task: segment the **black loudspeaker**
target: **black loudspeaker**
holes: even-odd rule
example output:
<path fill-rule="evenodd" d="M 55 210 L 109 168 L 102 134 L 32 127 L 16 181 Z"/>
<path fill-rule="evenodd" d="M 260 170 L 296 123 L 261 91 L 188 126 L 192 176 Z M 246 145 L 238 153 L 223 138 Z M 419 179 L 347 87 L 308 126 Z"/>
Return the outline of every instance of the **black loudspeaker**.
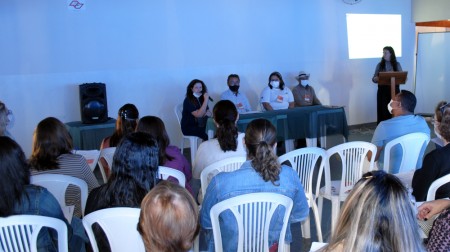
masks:
<path fill-rule="evenodd" d="M 107 104 L 106 87 L 104 83 L 87 83 L 79 85 L 80 113 L 81 111 L 81 121 L 86 124 L 91 124 L 100 123 L 104 122 L 108 120 Z"/>

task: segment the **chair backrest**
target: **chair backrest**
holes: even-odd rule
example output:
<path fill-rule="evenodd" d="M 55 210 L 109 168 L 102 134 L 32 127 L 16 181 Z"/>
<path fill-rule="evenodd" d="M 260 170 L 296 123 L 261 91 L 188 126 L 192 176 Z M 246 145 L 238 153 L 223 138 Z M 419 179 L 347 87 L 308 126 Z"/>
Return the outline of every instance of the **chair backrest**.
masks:
<path fill-rule="evenodd" d="M 167 180 L 171 177 L 177 179 L 180 186 L 185 187 L 186 179 L 184 173 L 180 171 L 173 168 L 163 166 L 159 166 L 158 171 L 158 176 L 160 179 Z"/>
<path fill-rule="evenodd" d="M 108 167 L 111 171 L 112 167 L 112 164 L 113 158 L 116 148 L 117 147 L 108 147 L 110 148 L 105 148 L 100 151 L 99 162 L 98 162 L 100 170 L 104 183 L 106 183 L 108 179 L 105 170 L 105 168 L 102 163 L 102 160 L 104 160 L 108 166 Z"/>
<path fill-rule="evenodd" d="M 428 190 L 427 197 L 426 201 L 430 201 L 435 200 L 436 192 L 439 188 L 445 184 L 450 183 L 450 174 L 448 174 L 434 181 L 430 186 Z"/>
<path fill-rule="evenodd" d="M 283 251 L 285 242 L 285 235 L 289 219 L 293 204 L 293 201 L 288 197 L 280 194 L 272 193 L 252 193 L 230 198 L 218 203 L 211 208 L 210 213 L 214 238 L 215 251 L 223 251 L 222 239 L 220 227 L 219 217 L 221 213 L 227 210 L 231 211 L 236 219 L 238 228 L 238 251 L 269 251 L 269 230 L 272 218 L 277 209 L 281 205 L 285 208 L 282 228 L 279 236 L 278 247 L 278 251 Z"/>
<path fill-rule="evenodd" d="M 398 173 L 413 171 L 416 169 L 417 164 L 421 151 L 423 147 L 429 144 L 430 138 L 427 134 L 420 132 L 415 132 L 394 139 L 387 143 L 384 149 L 384 163 L 383 170 L 389 173 L 391 166 L 390 168 L 390 163 L 391 149 L 396 146 L 400 145 L 402 149 L 402 154 L 400 166 Z"/>
<path fill-rule="evenodd" d="M 94 171 L 95 168 L 98 162 L 98 161 L 100 154 L 100 150 L 76 150 L 72 153 L 82 155 L 86 160 L 88 164 L 91 169 L 91 171 Z"/>
<path fill-rule="evenodd" d="M 96 211 L 86 215 L 83 219 L 83 225 L 87 233 L 94 252 L 99 252 L 92 226 L 95 222 L 102 228 L 110 244 L 111 251 L 145 251 L 144 243 L 137 229 L 137 225 L 139 220 L 140 208 L 116 207 L 114 208 L 109 208 Z"/>
<path fill-rule="evenodd" d="M 36 252 L 37 250 L 37 240 L 39 232 L 43 227 L 47 227 L 56 230 L 58 246 L 58 251 L 63 252 L 68 251 L 68 233 L 66 224 L 61 220 L 55 218 L 35 215 L 15 215 L 4 218 L 0 218 L 0 251 L 22 251 L 29 252 L 27 251 Z"/>
<path fill-rule="evenodd" d="M 66 175 L 56 174 L 40 174 L 38 175 L 34 175 L 30 177 L 30 183 L 44 187 L 57 199 L 66 217 L 70 223 L 73 213 L 73 206 L 66 206 L 66 202 L 65 198 L 66 190 L 69 185 L 74 185 L 80 188 L 81 196 L 81 200 L 80 198 L 82 216 L 84 212 L 88 195 L 88 187 L 87 183 L 83 180 L 78 178 Z"/>
<path fill-rule="evenodd" d="M 305 148 L 297 149 L 287 153 L 279 157 L 278 160 L 281 163 L 288 161 L 293 169 L 298 173 L 301 182 L 308 200 L 314 200 L 312 187 L 313 185 L 313 179 L 314 171 L 320 159 L 318 179 L 317 183 L 319 187 L 320 184 L 321 173 L 326 162 L 326 152 L 324 149 L 316 147 L 307 147 Z"/>
<path fill-rule="evenodd" d="M 179 124 L 181 125 L 181 121 L 183 108 L 183 104 L 181 103 L 182 104 L 177 104 L 174 109 L 175 114 L 177 118 Z"/>
<path fill-rule="evenodd" d="M 331 188 L 330 163 L 330 158 L 336 154 L 338 155 L 342 166 L 342 172 L 340 184 L 339 197 L 343 201 L 346 197 L 346 196 L 356 183 L 362 176 L 364 165 L 364 161 L 369 151 L 372 153 L 372 157 L 375 157 L 377 152 L 377 147 L 372 143 L 360 141 L 353 141 L 340 144 L 331 148 L 326 151 L 327 155 L 327 161 L 325 165 L 325 189 L 326 193 L 331 194 Z M 374 164 L 374 158 L 371 158 L 369 171 L 373 170 Z"/>
<path fill-rule="evenodd" d="M 240 168 L 242 164 L 246 161 L 246 157 L 244 156 L 239 156 L 237 157 L 233 157 L 224 159 L 213 163 L 208 166 L 202 171 L 200 176 L 201 182 L 201 187 L 203 195 L 203 198 L 206 194 L 206 190 L 210 182 L 214 176 L 221 172 L 229 172 L 234 171 Z"/>

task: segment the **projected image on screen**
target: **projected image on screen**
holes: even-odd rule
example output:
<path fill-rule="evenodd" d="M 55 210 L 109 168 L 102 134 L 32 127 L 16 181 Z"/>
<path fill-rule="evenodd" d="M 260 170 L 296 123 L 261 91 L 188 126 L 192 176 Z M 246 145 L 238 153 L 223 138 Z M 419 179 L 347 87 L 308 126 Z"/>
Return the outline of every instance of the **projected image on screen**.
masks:
<path fill-rule="evenodd" d="M 401 32 L 401 15 L 391 14 L 346 14 L 347 24 L 348 45 L 349 57 L 350 59 L 371 58 L 381 58 L 382 54 L 382 48 L 386 46 L 392 46 L 394 49 L 397 57 L 401 57 L 402 53 Z"/>

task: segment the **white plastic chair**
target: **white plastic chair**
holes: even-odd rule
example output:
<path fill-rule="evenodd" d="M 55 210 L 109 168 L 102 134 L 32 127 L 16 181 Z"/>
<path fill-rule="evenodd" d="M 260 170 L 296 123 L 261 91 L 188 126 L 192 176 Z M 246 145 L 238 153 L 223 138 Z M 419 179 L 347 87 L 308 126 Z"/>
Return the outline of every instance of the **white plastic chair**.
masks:
<path fill-rule="evenodd" d="M 91 171 L 94 171 L 95 168 L 98 162 L 98 161 L 100 154 L 100 150 L 76 150 L 72 152 L 75 154 L 82 155 L 86 160 L 88 164 L 91 169 Z"/>
<path fill-rule="evenodd" d="M 281 163 L 288 161 L 293 169 L 298 173 L 300 181 L 302 183 L 309 207 L 312 208 L 316 224 L 318 241 L 323 242 L 321 228 L 321 223 L 317 206 L 315 200 L 315 196 L 312 191 L 314 170 L 318 164 L 318 171 L 322 170 L 326 161 L 326 151 L 323 149 L 315 147 L 306 147 L 289 152 L 279 157 L 278 160 Z M 302 233 L 303 237 L 308 239 L 311 238 L 310 229 L 310 220 L 308 214 L 308 218 L 302 222 Z M 320 176 L 318 176 L 316 180 L 319 186 L 320 184 Z"/>
<path fill-rule="evenodd" d="M 73 214 L 74 206 L 66 206 L 66 202 L 65 197 L 66 191 L 69 185 L 73 185 L 78 187 L 80 189 L 81 195 L 80 203 L 82 216 L 84 216 L 84 211 L 88 195 L 88 187 L 87 183 L 83 180 L 78 178 L 66 175 L 58 174 L 41 174 L 37 175 L 30 176 L 30 183 L 44 187 L 57 199 L 65 216 L 70 224 Z"/>
<path fill-rule="evenodd" d="M 221 172 L 229 172 L 234 171 L 240 168 L 242 164 L 246 161 L 246 157 L 244 156 L 240 156 L 236 157 L 233 157 L 224 159 L 216 162 L 208 166 L 202 171 L 200 176 L 201 184 L 201 188 L 203 197 L 205 196 L 207 188 L 210 182 L 214 176 Z"/>
<path fill-rule="evenodd" d="M 106 183 L 108 179 L 108 178 L 106 175 L 105 168 L 102 163 L 102 160 L 105 160 L 111 173 L 112 167 L 113 158 L 116 148 L 117 147 L 108 147 L 110 148 L 105 148 L 100 151 L 99 161 L 98 163 L 100 170 L 104 183 Z"/>
<path fill-rule="evenodd" d="M 121 252 L 130 251 L 145 251 L 144 243 L 137 229 L 137 225 L 139 220 L 140 208 L 116 207 L 115 208 L 111 208 L 99 210 L 86 215 L 83 219 L 83 225 L 87 233 L 94 252 L 98 252 L 99 251 L 92 226 L 95 222 L 102 228 L 110 244 L 111 251 L 117 251 Z"/>
<path fill-rule="evenodd" d="M 400 166 L 398 173 L 410 172 L 415 170 L 419 157 L 421 150 L 429 144 L 430 138 L 427 134 L 420 132 L 412 133 L 394 139 L 388 142 L 384 148 L 384 162 L 383 169 L 386 173 L 390 171 L 390 161 L 391 149 L 396 146 L 400 145 L 402 149 L 402 158 Z"/>
<path fill-rule="evenodd" d="M 373 144 L 368 142 L 356 141 L 341 144 L 333 147 L 326 151 L 327 157 L 324 168 L 325 172 L 325 187 L 321 188 L 318 193 L 318 205 L 320 217 L 322 217 L 323 199 L 324 198 L 331 200 L 332 207 L 331 211 L 332 229 L 333 231 L 339 212 L 340 206 L 340 202 L 345 200 L 356 182 L 362 177 L 364 165 L 364 161 L 368 152 L 372 152 L 372 157 L 376 157 L 377 147 Z M 330 166 L 330 159 L 333 155 L 337 154 L 341 162 L 342 168 L 341 181 L 331 181 Z M 372 158 L 369 167 L 369 171 L 372 171 L 374 166 L 374 158 Z M 319 179 L 321 176 L 323 171 L 319 171 Z"/>
<path fill-rule="evenodd" d="M 269 251 L 269 230 L 272 217 L 280 204 L 285 209 L 284 214 L 283 223 L 278 242 L 278 251 L 284 251 L 285 245 L 285 236 L 290 215 L 293 205 L 293 201 L 288 197 L 280 194 L 272 193 L 251 193 L 231 198 L 218 203 L 211 208 L 210 215 L 214 239 L 215 251 L 223 251 L 222 240 L 219 217 L 222 212 L 229 210 L 233 213 L 236 219 L 238 227 L 238 251 Z"/>
<path fill-rule="evenodd" d="M 185 136 L 183 133 L 182 135 L 182 140 L 180 146 L 181 151 L 183 152 L 184 148 L 184 141 L 186 140 L 190 141 L 189 142 L 191 157 L 191 164 L 195 158 L 198 147 L 202 140 L 198 137 L 194 136 Z M 183 104 L 179 104 L 175 106 L 174 111 L 176 115 L 178 122 L 181 128 L 181 120 L 182 116 Z"/>
<path fill-rule="evenodd" d="M 430 201 L 435 200 L 436 192 L 439 188 L 445 184 L 450 183 L 450 174 L 448 174 L 434 181 L 430 186 L 428 190 L 427 197 L 426 201 Z"/>
<path fill-rule="evenodd" d="M 37 240 L 39 232 L 43 227 L 47 227 L 56 230 L 58 243 L 58 251 L 63 252 L 68 251 L 68 233 L 66 224 L 61 220 L 55 218 L 35 215 L 15 215 L 4 218 L 0 218 L 0 251 L 26 251 L 37 252 Z"/>
<path fill-rule="evenodd" d="M 173 177 L 173 178 L 177 179 L 180 186 L 185 187 L 186 179 L 184 173 L 178 170 L 168 167 L 163 166 L 159 166 L 158 170 L 159 174 L 159 178 L 164 180 L 168 180 L 169 177 Z"/>

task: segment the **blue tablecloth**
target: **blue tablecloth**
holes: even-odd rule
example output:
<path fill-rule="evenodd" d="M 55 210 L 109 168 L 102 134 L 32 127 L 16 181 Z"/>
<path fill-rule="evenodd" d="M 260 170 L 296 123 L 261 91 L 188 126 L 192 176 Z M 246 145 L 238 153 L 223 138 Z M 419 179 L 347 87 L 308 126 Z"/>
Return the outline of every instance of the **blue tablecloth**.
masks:
<path fill-rule="evenodd" d="M 237 126 L 240 132 L 244 132 L 249 122 L 258 118 L 264 118 L 272 122 L 277 127 L 277 135 L 279 140 L 313 138 L 317 138 L 323 136 L 335 134 L 342 134 L 347 140 L 349 131 L 344 108 L 342 107 L 315 105 L 317 106 L 297 107 L 290 109 L 276 110 L 245 114 L 241 114 L 237 123 Z M 211 131 L 215 132 L 216 127 L 212 119 L 210 117 L 207 123 L 206 132 Z"/>

